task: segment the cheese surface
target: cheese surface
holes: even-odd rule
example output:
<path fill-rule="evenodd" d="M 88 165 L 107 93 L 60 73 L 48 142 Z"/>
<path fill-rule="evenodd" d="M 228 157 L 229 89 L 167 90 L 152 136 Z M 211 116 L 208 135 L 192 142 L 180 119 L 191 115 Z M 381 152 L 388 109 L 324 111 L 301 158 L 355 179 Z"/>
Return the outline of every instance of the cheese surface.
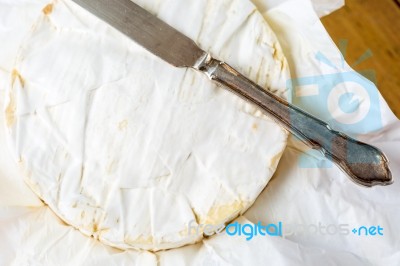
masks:
<path fill-rule="evenodd" d="M 9 140 L 17 160 L 25 170 L 26 181 L 33 191 L 61 218 L 84 233 L 114 247 L 156 250 L 173 248 L 200 241 L 203 237 L 202 231 L 189 231 L 189 224 L 219 224 L 228 222 L 248 209 L 272 177 L 286 144 L 287 133 L 254 107 L 208 80 L 206 76 L 192 69 L 176 68 L 166 63 L 76 5 L 68 1 L 55 1 L 43 7 L 43 12 L 21 45 L 6 93 L 5 117 Z M 136 2 L 194 40 L 203 49 L 211 53 L 214 57 L 225 61 L 262 86 L 272 88 L 275 93 L 284 97 L 286 80 L 290 77 L 287 64 L 274 34 L 252 4 L 246 1 L 182 1 L 143 1 Z"/>

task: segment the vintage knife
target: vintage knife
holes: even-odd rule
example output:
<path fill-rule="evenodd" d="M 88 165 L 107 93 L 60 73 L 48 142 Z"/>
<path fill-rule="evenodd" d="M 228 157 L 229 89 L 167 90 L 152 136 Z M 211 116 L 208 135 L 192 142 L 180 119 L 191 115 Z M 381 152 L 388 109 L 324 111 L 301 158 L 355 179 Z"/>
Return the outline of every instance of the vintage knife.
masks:
<path fill-rule="evenodd" d="M 245 77 L 227 64 L 211 57 L 208 53 L 199 48 L 192 40 L 151 14 L 130 0 L 73 0 L 73 1 L 109 24 L 157 56 L 176 67 L 191 67 L 204 73 L 211 79 L 257 106 L 266 114 L 303 141 L 311 148 L 319 150 L 328 158 L 335 162 L 356 183 L 364 186 L 387 185 L 392 184 L 392 178 L 387 159 L 379 149 L 351 138 L 344 134 L 333 130 L 324 122 L 314 117 L 259 86 Z"/>

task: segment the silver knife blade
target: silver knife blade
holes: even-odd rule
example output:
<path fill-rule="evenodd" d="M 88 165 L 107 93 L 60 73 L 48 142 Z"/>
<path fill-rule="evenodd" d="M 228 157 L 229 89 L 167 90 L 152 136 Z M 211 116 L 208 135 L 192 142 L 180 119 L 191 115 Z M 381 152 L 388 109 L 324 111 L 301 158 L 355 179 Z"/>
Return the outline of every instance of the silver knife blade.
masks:
<path fill-rule="evenodd" d="M 196 65 L 196 63 L 206 56 L 206 53 L 195 44 L 192 40 L 133 2 L 129 0 L 72 0 L 99 18 L 103 20 L 151 52 L 167 62 L 177 67 L 191 67 Z"/>

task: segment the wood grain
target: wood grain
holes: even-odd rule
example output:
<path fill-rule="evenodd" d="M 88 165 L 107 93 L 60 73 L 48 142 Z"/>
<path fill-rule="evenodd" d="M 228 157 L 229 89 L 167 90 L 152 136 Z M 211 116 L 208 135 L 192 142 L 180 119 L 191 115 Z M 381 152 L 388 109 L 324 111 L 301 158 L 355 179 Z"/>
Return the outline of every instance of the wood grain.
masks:
<path fill-rule="evenodd" d="M 366 76 L 376 83 L 381 93 L 397 117 L 400 117 L 400 4 L 399 0 L 346 0 L 346 6 L 342 8 L 330 15 L 322 18 L 322 22 L 336 44 L 342 39 L 348 40 L 348 44 L 346 56 L 346 61 L 357 71 L 373 70 L 377 80 L 370 76 Z M 360 56 L 369 49 L 372 51 L 372 57 L 360 63 L 353 66 Z"/>

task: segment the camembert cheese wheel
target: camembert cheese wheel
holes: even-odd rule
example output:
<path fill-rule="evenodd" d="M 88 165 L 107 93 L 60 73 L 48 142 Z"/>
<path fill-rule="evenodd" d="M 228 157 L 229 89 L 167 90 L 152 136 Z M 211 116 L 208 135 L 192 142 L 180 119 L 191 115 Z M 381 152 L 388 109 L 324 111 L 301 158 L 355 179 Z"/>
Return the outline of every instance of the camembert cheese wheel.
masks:
<path fill-rule="evenodd" d="M 272 177 L 286 144 L 287 132 L 253 106 L 212 82 L 203 74 L 191 69 L 173 67 L 150 53 L 137 44 L 70 1 L 57 0 L 44 6 L 42 13 L 21 46 L 11 75 L 4 109 L 9 141 L 17 160 L 25 171 L 26 181 L 35 193 L 60 217 L 69 224 L 109 245 L 123 249 L 130 248 L 152 250 L 170 249 L 197 242 L 203 238 L 203 225 L 215 225 L 227 223 L 248 209 Z M 141 0 L 136 2 L 194 40 L 200 47 L 219 59 L 225 61 L 265 88 L 272 88 L 274 93 L 284 97 L 289 70 L 275 35 L 253 5 L 247 0 L 191 1 L 183 0 L 149 1 Z"/>

